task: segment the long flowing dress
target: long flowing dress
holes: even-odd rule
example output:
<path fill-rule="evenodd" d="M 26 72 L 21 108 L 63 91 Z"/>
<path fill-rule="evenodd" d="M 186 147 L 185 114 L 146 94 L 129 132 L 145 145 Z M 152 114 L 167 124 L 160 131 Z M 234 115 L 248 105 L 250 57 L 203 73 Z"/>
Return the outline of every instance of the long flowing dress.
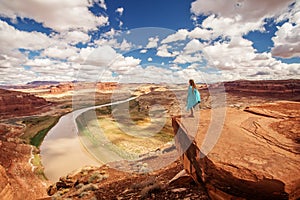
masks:
<path fill-rule="evenodd" d="M 197 89 L 193 89 L 192 85 L 191 87 L 190 85 L 188 89 L 187 104 L 187 110 L 191 109 L 193 107 L 199 103 L 201 102 L 200 94 L 198 90 Z"/>

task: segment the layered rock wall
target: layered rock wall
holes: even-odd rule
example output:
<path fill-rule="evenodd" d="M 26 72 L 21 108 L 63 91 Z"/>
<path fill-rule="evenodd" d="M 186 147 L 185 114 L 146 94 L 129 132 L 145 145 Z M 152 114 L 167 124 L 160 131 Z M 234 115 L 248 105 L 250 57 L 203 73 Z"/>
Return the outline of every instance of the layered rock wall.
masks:
<path fill-rule="evenodd" d="M 34 95 L 26 93 L 14 91 L 12 91 L 0 89 L 0 119 L 7 118 L 11 117 L 24 116 L 35 114 L 42 111 L 43 110 L 48 110 L 49 108 L 50 103 L 48 102 L 43 98 L 34 96 Z"/>
<path fill-rule="evenodd" d="M 71 91 L 75 90 L 88 89 L 98 90 L 98 92 L 106 91 L 110 91 L 115 89 L 117 87 L 117 83 L 115 82 L 101 82 L 97 83 L 62 83 L 58 85 L 54 86 L 51 86 L 50 89 L 49 88 L 51 94 L 60 94 Z"/>
<path fill-rule="evenodd" d="M 101 83 L 97 83 L 97 88 L 100 92 L 104 90 L 113 90 L 117 88 L 117 83 L 115 82 L 103 82 Z"/>
<path fill-rule="evenodd" d="M 288 95 L 300 95 L 300 80 L 275 80 L 277 81 L 272 80 L 258 81 L 254 81 L 240 80 L 242 81 L 238 81 L 226 82 L 225 81 L 224 86 L 227 92 L 240 92 L 245 93 L 260 94 L 283 95 L 281 94 Z"/>
<path fill-rule="evenodd" d="M 0 200 L 20 199 L 29 200 L 36 199 L 40 197 L 46 196 L 46 192 L 47 182 L 38 177 L 35 171 L 34 165 L 32 164 L 33 156 L 38 150 L 30 145 L 17 143 L 18 142 L 8 140 L 10 141 L 4 141 L 0 140 Z"/>
<path fill-rule="evenodd" d="M 201 151 L 202 143 L 206 133 L 202 122 L 206 120 L 207 116 L 204 110 L 201 110 L 200 125 L 196 138 L 191 137 L 189 133 L 196 125 L 192 119 L 177 118 L 173 118 L 172 123 L 176 135 L 175 140 L 177 149 L 182 154 L 181 158 L 185 169 L 193 178 L 198 184 L 204 184 L 212 199 L 234 199 L 238 198 L 245 199 L 290 199 L 294 200 L 300 198 L 300 177 L 299 173 L 300 169 L 299 164 L 300 160 L 298 136 L 300 135 L 293 132 L 279 132 L 278 126 L 285 130 L 289 130 L 287 120 L 293 123 L 299 123 L 299 108 L 300 104 L 296 102 L 279 102 L 255 106 L 255 113 L 251 113 L 236 109 L 228 109 L 226 118 L 222 132 L 217 142 L 211 151 L 207 155 L 203 155 Z M 258 109 L 261 111 L 256 115 Z"/>
<path fill-rule="evenodd" d="M 74 88 L 73 84 L 61 84 L 59 85 L 50 87 L 50 93 L 53 94 L 58 94 L 73 90 Z"/>

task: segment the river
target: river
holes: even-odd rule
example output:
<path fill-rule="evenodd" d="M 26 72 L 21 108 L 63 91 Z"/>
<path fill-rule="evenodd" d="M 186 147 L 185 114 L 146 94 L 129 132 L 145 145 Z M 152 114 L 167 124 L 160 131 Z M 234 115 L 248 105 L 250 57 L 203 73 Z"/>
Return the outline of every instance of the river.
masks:
<path fill-rule="evenodd" d="M 125 100 L 115 102 L 76 110 L 61 117 L 56 125 L 49 131 L 44 139 L 40 149 L 41 161 L 44 168 L 44 172 L 47 178 L 52 182 L 58 181 L 61 176 L 64 176 L 73 171 L 77 169 L 81 168 L 85 166 L 100 166 L 104 164 L 104 163 L 97 159 L 88 152 L 84 144 L 82 144 L 81 140 L 78 135 L 78 129 L 76 123 L 76 118 L 85 112 L 93 109 L 122 103 L 127 102 L 136 98 L 137 97 L 132 97 Z M 111 152 L 107 152 L 106 154 L 111 157 L 112 156 Z M 104 152 L 107 149 L 103 149 Z"/>

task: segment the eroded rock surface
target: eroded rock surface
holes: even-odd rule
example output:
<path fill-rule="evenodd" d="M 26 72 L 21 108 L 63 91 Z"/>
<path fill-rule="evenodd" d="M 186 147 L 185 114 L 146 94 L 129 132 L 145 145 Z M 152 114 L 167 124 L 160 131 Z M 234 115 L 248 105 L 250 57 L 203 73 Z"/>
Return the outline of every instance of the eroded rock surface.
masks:
<path fill-rule="evenodd" d="M 273 95 L 280 95 L 293 96 L 300 93 L 300 80 L 275 80 L 277 81 L 271 80 L 257 81 L 239 80 L 241 81 L 237 81 L 225 82 L 224 85 L 225 87 L 227 92 L 233 92 L 250 93 L 258 95 L 260 94 L 264 95 L 268 94 L 272 96 Z"/>
<path fill-rule="evenodd" d="M 36 175 L 34 171 L 34 167 L 31 162 L 33 158 L 33 152 L 36 151 L 32 146 L 25 144 L 16 143 L 15 141 L 4 141 L 0 140 L 0 199 L 6 200 L 13 199 L 13 200 L 18 199 L 30 200 L 39 198 L 40 197 L 46 196 L 46 192 L 47 182 L 42 180 Z"/>
<path fill-rule="evenodd" d="M 51 103 L 46 101 L 44 98 L 34 96 L 34 95 L 26 93 L 14 91 L 12 91 L 0 89 L 0 119 L 7 118 L 11 118 L 20 116 L 24 116 L 33 115 L 39 113 L 43 110 L 45 111 L 48 110 Z"/>
<path fill-rule="evenodd" d="M 7 200 L 13 200 L 15 195 L 13 189 L 10 184 L 9 181 L 9 179 L 6 173 L 6 171 L 4 167 L 0 165 L 0 199 Z"/>
<path fill-rule="evenodd" d="M 61 83 L 57 85 L 53 86 L 51 86 L 49 90 L 51 94 L 60 94 L 71 91 L 75 90 L 86 89 L 98 90 L 100 92 L 106 91 L 110 91 L 116 89 L 117 85 L 117 83 L 115 82 L 106 82 L 88 83 L 79 83 L 81 82 L 75 83 L 68 82 L 64 83 Z"/>
<path fill-rule="evenodd" d="M 193 143 L 182 157 L 185 168 L 193 177 L 195 181 L 204 183 L 212 199 L 227 199 L 233 197 L 237 197 L 249 199 L 296 199 L 300 198 L 300 176 L 299 134 L 299 130 L 295 124 L 300 124 L 299 117 L 300 113 L 299 108 L 300 102 L 288 102 L 286 101 L 260 105 L 247 108 L 248 113 L 240 109 L 232 108 L 228 108 L 226 117 L 221 136 L 216 144 L 207 156 L 200 158 L 201 154 L 200 150 L 207 130 L 207 125 L 210 114 L 206 110 L 201 110 L 199 127 L 197 136 L 194 141 L 189 135 L 189 130 L 195 127 L 192 119 L 183 119 L 173 118 L 173 124 L 175 132 L 181 137 L 177 137 L 177 148 L 181 148 L 187 143 Z"/>

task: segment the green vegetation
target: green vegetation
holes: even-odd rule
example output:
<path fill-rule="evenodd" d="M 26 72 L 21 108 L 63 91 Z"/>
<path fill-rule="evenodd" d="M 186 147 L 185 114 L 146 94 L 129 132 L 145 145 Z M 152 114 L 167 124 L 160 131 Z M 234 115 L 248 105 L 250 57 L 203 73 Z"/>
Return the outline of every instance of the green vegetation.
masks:
<path fill-rule="evenodd" d="M 99 172 L 95 172 L 89 177 L 88 182 L 89 183 L 98 183 L 105 179 L 106 179 L 110 176 L 107 174 L 102 174 Z"/>
<path fill-rule="evenodd" d="M 40 146 L 43 140 L 47 133 L 52 127 L 53 126 L 49 127 L 38 132 L 34 137 L 30 138 L 30 144 L 35 146 L 38 147 Z"/>
<path fill-rule="evenodd" d="M 24 119 L 22 123 L 26 126 L 24 134 L 20 137 L 29 143 L 37 147 L 39 147 L 41 144 L 48 131 L 58 122 L 59 118 L 58 116 L 44 116 L 40 117 L 29 117 Z"/>
<path fill-rule="evenodd" d="M 41 162 L 40 155 L 38 154 L 34 154 L 34 158 L 31 161 L 32 164 L 35 168 L 34 172 L 39 178 L 43 180 L 47 180 L 47 179 L 44 173 L 43 167 Z"/>
<path fill-rule="evenodd" d="M 38 149 L 41 144 L 44 138 L 50 129 L 58 122 L 59 118 L 59 116 L 38 116 L 40 117 L 33 116 L 35 117 L 30 116 L 32 117 L 27 117 L 23 119 L 22 124 L 26 125 L 25 126 L 24 134 L 20 137 L 22 139 L 28 143 L 37 147 Z M 41 161 L 40 155 L 38 153 L 34 152 L 33 152 L 33 158 L 31 162 L 34 167 L 34 173 L 42 180 L 47 180 L 46 176 L 45 176 L 43 167 Z"/>

